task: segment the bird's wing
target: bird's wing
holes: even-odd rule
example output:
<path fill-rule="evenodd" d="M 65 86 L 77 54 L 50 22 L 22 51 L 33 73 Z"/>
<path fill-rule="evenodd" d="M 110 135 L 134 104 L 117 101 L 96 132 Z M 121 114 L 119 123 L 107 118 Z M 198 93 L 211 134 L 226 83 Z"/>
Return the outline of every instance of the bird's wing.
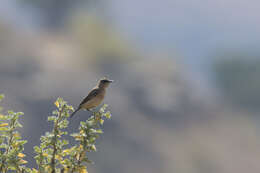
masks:
<path fill-rule="evenodd" d="M 90 100 L 98 95 L 98 89 L 93 89 L 88 95 L 80 104 L 79 106 L 83 105 L 84 104 Z"/>

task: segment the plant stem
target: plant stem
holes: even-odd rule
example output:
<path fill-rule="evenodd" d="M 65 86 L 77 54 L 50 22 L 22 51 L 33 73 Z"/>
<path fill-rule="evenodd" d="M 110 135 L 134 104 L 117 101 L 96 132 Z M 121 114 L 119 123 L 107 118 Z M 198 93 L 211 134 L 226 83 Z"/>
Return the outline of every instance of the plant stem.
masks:
<path fill-rule="evenodd" d="M 57 134 L 59 129 L 58 124 L 61 118 L 62 113 L 64 108 L 64 105 L 59 111 L 58 117 L 56 122 L 55 122 L 53 131 L 54 135 L 53 148 L 53 152 L 51 161 L 51 165 L 52 171 L 51 173 L 55 173 L 56 172 L 55 169 L 56 165 L 55 161 L 55 157 L 57 152 L 57 148 L 56 144 L 57 138 Z"/>

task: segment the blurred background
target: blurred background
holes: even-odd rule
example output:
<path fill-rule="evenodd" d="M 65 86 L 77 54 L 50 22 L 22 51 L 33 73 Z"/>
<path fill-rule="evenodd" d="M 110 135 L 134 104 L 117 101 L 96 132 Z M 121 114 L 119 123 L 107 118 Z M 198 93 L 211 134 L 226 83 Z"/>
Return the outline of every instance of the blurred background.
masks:
<path fill-rule="evenodd" d="M 199 0 L 195 1 L 181 0 L 94 0 L 1 0 L 0 9 L 0 93 L 7 95 L 2 105 L 7 109 L 24 112 L 22 136 L 29 141 L 25 147 L 26 159 L 30 161 L 30 166 L 35 166 L 32 146 L 40 144 L 39 137 L 52 127 L 46 121 L 54 108 L 53 102 L 60 96 L 76 107 L 101 77 L 106 76 L 114 80 L 105 101 L 112 113 L 112 119 L 105 122 L 104 129 L 105 133 L 98 142 L 96 153 L 91 153 L 90 157 L 96 164 L 87 166 L 90 173 L 209 173 L 242 173 L 247 172 L 256 173 L 260 172 L 260 137 L 259 133 L 260 91 L 260 36 L 259 11 L 260 1 L 228 0 L 209 1 Z M 69 130 L 76 131 L 80 121 L 86 120 L 90 112 L 80 111 L 70 125 Z"/>

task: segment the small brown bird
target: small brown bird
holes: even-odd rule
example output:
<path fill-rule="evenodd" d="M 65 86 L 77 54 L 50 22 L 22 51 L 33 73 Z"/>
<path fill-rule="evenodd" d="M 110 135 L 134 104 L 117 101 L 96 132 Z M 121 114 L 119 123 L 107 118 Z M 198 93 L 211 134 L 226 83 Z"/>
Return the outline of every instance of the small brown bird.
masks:
<path fill-rule="evenodd" d="M 82 109 L 85 109 L 89 111 L 93 108 L 94 108 L 100 105 L 104 99 L 106 93 L 106 89 L 109 85 L 109 84 L 113 82 L 113 80 L 110 80 L 106 78 L 101 78 L 103 79 L 100 79 L 96 87 L 95 87 L 91 90 L 87 96 L 80 104 L 76 110 L 72 113 L 70 117 L 72 118 L 75 114 L 77 112 Z"/>

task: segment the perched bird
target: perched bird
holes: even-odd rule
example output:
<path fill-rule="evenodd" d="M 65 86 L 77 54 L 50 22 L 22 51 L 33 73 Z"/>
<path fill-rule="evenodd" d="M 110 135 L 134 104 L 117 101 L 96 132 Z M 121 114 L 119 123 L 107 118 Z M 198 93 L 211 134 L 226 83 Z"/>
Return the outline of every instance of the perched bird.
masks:
<path fill-rule="evenodd" d="M 113 80 L 110 80 L 106 78 L 101 78 L 103 79 L 100 79 L 96 87 L 93 88 L 89 93 L 86 98 L 82 101 L 78 107 L 70 116 L 72 118 L 75 114 L 77 112 L 82 109 L 85 109 L 89 111 L 93 108 L 94 108 L 100 105 L 104 99 L 106 93 L 106 89 L 109 85 L 109 84 L 113 82 Z"/>

